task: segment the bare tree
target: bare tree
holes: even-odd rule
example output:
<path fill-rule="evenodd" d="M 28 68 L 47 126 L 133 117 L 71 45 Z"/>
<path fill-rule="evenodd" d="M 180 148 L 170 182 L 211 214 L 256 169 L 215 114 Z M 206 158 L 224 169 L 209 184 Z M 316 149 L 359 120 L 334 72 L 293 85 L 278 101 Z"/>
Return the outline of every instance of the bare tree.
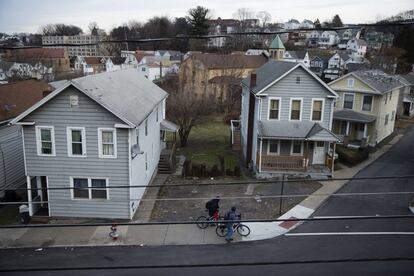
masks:
<path fill-rule="evenodd" d="M 179 126 L 178 134 L 179 134 L 181 148 L 187 146 L 188 138 L 193 127 L 197 126 L 205 115 L 209 114 L 211 110 L 211 106 L 209 98 L 196 96 L 191 90 L 178 89 L 176 92 L 170 94 L 167 103 L 167 117 Z"/>
<path fill-rule="evenodd" d="M 260 21 L 262 25 L 262 28 L 265 29 L 267 25 L 271 20 L 271 14 L 269 12 L 265 11 L 261 11 L 257 13 L 256 16 Z"/>

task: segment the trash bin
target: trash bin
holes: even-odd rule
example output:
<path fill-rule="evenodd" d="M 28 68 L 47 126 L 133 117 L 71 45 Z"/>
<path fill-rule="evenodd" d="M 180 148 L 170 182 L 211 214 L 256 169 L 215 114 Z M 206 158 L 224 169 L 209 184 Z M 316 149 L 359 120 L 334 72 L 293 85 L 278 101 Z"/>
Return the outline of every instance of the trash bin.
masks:
<path fill-rule="evenodd" d="M 29 209 L 27 205 L 22 205 L 20 206 L 19 207 L 20 219 L 21 223 L 25 224 L 29 223 L 30 220 Z"/>

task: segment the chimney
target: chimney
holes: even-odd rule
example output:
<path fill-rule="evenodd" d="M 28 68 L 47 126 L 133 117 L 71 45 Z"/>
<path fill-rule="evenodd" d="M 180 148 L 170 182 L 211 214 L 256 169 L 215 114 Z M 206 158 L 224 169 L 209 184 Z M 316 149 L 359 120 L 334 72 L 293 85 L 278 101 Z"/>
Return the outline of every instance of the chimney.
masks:
<path fill-rule="evenodd" d="M 252 89 L 256 86 L 257 76 L 256 72 L 254 70 L 251 74 L 250 79 L 250 89 Z"/>

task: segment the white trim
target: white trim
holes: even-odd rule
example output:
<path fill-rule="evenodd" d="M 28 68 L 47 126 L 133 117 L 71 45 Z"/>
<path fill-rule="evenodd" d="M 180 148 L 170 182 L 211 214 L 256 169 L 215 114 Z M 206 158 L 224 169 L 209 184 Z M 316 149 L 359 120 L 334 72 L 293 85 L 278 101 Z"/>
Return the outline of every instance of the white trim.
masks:
<path fill-rule="evenodd" d="M 261 172 L 262 162 L 262 147 L 263 139 L 260 139 L 260 144 L 259 159 L 259 172 Z"/>
<path fill-rule="evenodd" d="M 87 156 L 86 151 L 86 134 L 85 127 L 75 127 L 69 126 L 71 127 L 67 127 L 67 147 L 68 157 L 85 157 Z M 72 130 L 80 130 L 81 132 L 82 152 L 82 154 L 80 155 L 75 155 L 71 152 L 73 152 L 72 145 L 73 141 L 72 140 Z"/>
<path fill-rule="evenodd" d="M 353 93 L 343 93 L 342 109 L 345 109 L 354 110 L 355 102 L 355 94 Z M 351 95 L 353 98 L 352 105 L 352 109 L 346 108 L 345 107 L 345 96 L 347 95 Z"/>
<path fill-rule="evenodd" d="M 374 96 L 372 95 L 362 95 L 361 111 L 368 112 L 372 112 L 374 103 Z M 364 98 L 367 97 L 372 97 L 371 106 L 370 110 L 363 110 L 364 102 Z"/>
<path fill-rule="evenodd" d="M 331 106 L 329 122 L 329 131 L 332 131 L 333 127 L 333 116 L 336 100 L 337 99 L 335 99 L 331 101 Z"/>
<path fill-rule="evenodd" d="M 71 199 L 75 201 L 83 201 L 87 200 L 102 201 L 106 201 L 110 199 L 108 185 L 109 187 L 109 178 L 107 177 L 93 177 L 87 176 L 89 177 L 83 176 L 71 176 L 69 177 L 70 181 Z M 88 198 L 75 198 L 74 195 L 74 179 L 87 179 L 88 187 Z M 93 179 L 102 180 L 102 179 L 106 181 L 106 199 L 104 198 L 92 198 L 92 181 Z"/>
<path fill-rule="evenodd" d="M 338 97 L 337 93 L 330 87 L 326 84 L 309 69 L 303 64 L 302 63 L 298 63 L 297 65 L 292 68 L 284 74 L 266 86 L 256 93 L 254 94 L 259 95 L 261 95 L 263 91 L 267 90 L 270 87 L 276 83 L 289 74 L 294 70 L 299 67 L 301 67 L 307 72 L 315 79 L 332 94 L 336 97 Z"/>
<path fill-rule="evenodd" d="M 289 121 L 302 121 L 302 116 L 303 102 L 303 98 L 290 98 L 289 115 L 288 114 Z M 291 119 L 292 103 L 293 100 L 300 100 L 301 104 L 300 105 L 300 111 L 299 118 L 300 116 L 299 120 L 293 119 Z"/>
<path fill-rule="evenodd" d="M 302 140 L 291 140 L 291 147 L 290 152 L 291 156 L 299 156 L 303 155 L 304 149 L 304 141 Z M 301 152 L 299 153 L 293 153 L 293 148 L 294 142 L 296 142 L 299 141 L 301 142 Z"/>
<path fill-rule="evenodd" d="M 33 204 L 32 200 L 31 183 L 31 177 L 27 175 L 26 178 L 27 191 L 28 201 L 29 212 L 29 216 L 33 216 Z"/>
<path fill-rule="evenodd" d="M 24 131 L 24 127 L 21 127 L 22 135 L 23 152 L 24 166 L 25 174 L 27 177 L 27 166 L 26 155 L 25 144 Z M 37 145 L 36 146 L 37 148 Z"/>
<path fill-rule="evenodd" d="M 280 115 L 282 99 L 281 97 L 269 97 L 268 100 L 268 108 L 267 112 L 268 112 L 267 116 L 267 120 L 272 121 L 280 121 Z M 279 101 L 278 106 L 278 114 L 277 119 L 271 118 L 270 117 L 270 110 L 271 104 L 270 106 L 271 100 L 277 100 Z"/>
<path fill-rule="evenodd" d="M 312 98 L 311 107 L 310 121 L 315 122 L 323 122 L 324 117 L 324 113 L 325 99 L 321 98 Z M 319 120 L 313 120 L 313 105 L 315 101 L 322 101 L 321 114 L 321 119 Z"/>
<path fill-rule="evenodd" d="M 99 150 L 98 154 L 99 158 L 117 158 L 117 133 L 116 128 L 98 128 L 98 150 Z M 103 155 L 102 149 L 103 151 L 102 142 L 102 132 L 104 131 L 112 131 L 113 133 L 114 155 Z"/>
<path fill-rule="evenodd" d="M 114 128 L 129 129 L 135 128 L 129 125 L 116 123 L 114 126 Z"/>
<path fill-rule="evenodd" d="M 281 144 L 279 139 L 267 139 L 267 154 L 270 155 L 278 155 L 276 156 L 280 155 L 280 144 Z M 278 145 L 277 149 L 278 151 L 277 153 L 271 152 L 270 151 L 270 141 L 276 141 Z"/>
<path fill-rule="evenodd" d="M 55 135 L 54 126 L 36 126 L 35 129 L 36 141 L 37 155 L 40 156 L 56 156 L 55 139 Z M 49 129 L 51 133 L 52 152 L 51 154 L 43 154 L 41 151 L 41 135 L 40 133 L 42 129 Z"/>
<path fill-rule="evenodd" d="M 19 122 L 14 124 L 19 125 L 26 126 L 24 125 L 30 126 L 35 125 L 35 122 Z M 11 124 L 12 124 L 12 122 L 8 123 Z"/>

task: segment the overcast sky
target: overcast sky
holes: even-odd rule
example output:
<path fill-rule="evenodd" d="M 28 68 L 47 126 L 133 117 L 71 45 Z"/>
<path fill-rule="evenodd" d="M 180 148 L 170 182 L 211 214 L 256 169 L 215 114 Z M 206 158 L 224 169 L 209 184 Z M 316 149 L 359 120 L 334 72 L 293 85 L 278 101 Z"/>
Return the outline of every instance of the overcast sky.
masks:
<path fill-rule="evenodd" d="M 172 18 L 186 16 L 188 9 L 201 4 L 211 10 L 213 17 L 232 18 L 235 11 L 240 8 L 247 8 L 257 12 L 265 10 L 271 14 L 273 21 L 284 22 L 291 18 L 300 20 L 307 19 L 314 20 L 318 18 L 322 21 L 329 18 L 338 13 L 345 23 L 366 23 L 375 21 L 379 16 L 383 17 L 393 15 L 402 11 L 414 8 L 414 0 L 408 0 L 285 0 L 240 0 L 236 1 L 214 0 L 197 1 L 185 0 L 151 0 L 147 1 L 143 0 L 0 0 L 0 32 L 12 33 L 17 32 L 37 32 L 40 26 L 50 23 L 61 23 L 77 25 L 86 31 L 89 22 L 96 21 L 100 27 L 108 31 L 113 27 L 132 20 L 143 22 L 153 16 L 168 16 Z"/>

